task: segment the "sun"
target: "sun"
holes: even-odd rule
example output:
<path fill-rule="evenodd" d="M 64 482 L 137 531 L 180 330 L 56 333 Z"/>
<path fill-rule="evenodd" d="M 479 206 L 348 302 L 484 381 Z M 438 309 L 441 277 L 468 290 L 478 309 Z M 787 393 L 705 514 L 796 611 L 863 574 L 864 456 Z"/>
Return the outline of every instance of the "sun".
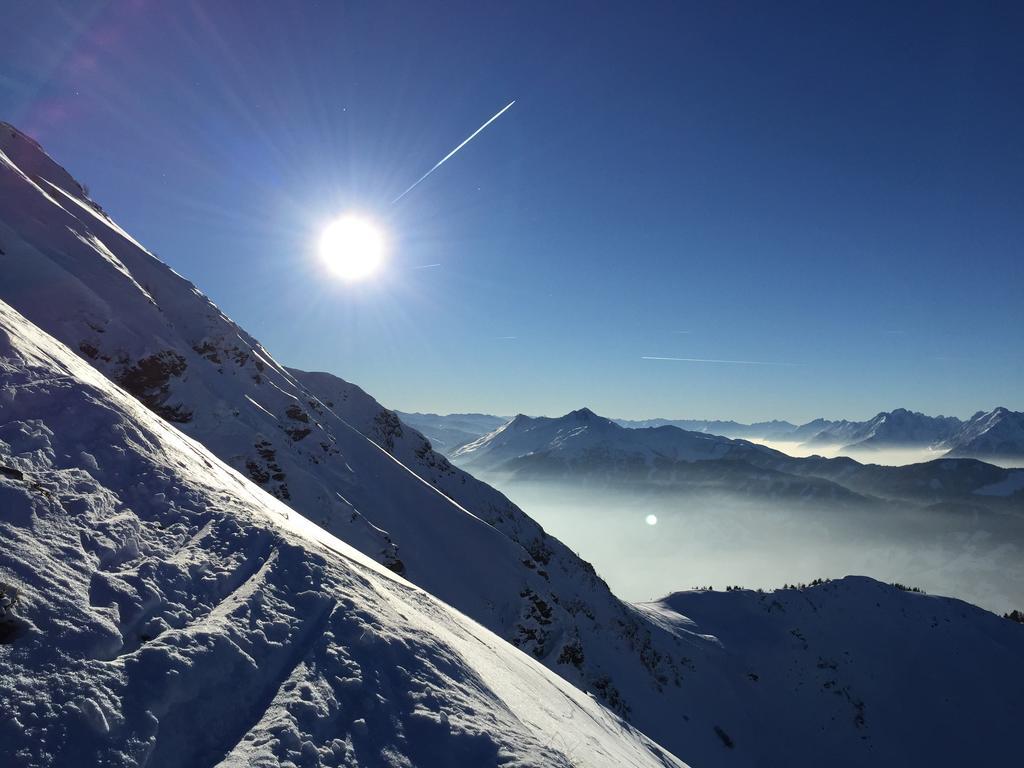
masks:
<path fill-rule="evenodd" d="M 321 258 L 331 272 L 348 282 L 366 278 L 377 272 L 385 258 L 385 242 L 382 233 L 371 221 L 357 215 L 345 215 L 332 222 L 324 230 L 319 241 L 319 250 Z"/>

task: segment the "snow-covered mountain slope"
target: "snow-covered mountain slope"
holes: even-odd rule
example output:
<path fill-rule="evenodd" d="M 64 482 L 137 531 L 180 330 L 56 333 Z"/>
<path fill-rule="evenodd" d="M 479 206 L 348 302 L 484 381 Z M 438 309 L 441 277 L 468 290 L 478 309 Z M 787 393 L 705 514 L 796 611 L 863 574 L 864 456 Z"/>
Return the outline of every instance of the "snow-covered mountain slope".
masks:
<path fill-rule="evenodd" d="M 201 765 L 410 766 L 515 765 L 671 766 L 679 762 L 593 700 L 476 623 L 399 578 L 262 491 L 138 403 L 64 347 L 0 302 L 0 589 L 19 596 L 13 612 L 0 625 L 0 764 L 14 766 L 99 765 L 192 766 Z"/>
<path fill-rule="evenodd" d="M 962 422 L 955 417 L 938 416 L 934 417 L 904 409 L 896 409 L 889 412 L 882 412 L 866 422 L 837 422 L 816 433 L 806 444 L 813 445 L 831 444 L 844 446 L 844 450 L 859 450 L 903 446 L 916 446 L 927 447 L 947 439 L 961 427 Z"/>
<path fill-rule="evenodd" d="M 421 432 L 429 439 L 434 449 L 449 456 L 460 447 L 492 431 L 508 420 L 504 417 L 474 413 L 459 413 L 443 415 L 428 413 L 412 413 L 396 411 L 402 422 Z"/>
<path fill-rule="evenodd" d="M 1024 627 L 960 601 L 905 591 L 862 577 L 850 577 L 812 587 L 763 593 L 750 591 L 679 593 L 643 607 L 653 619 L 687 633 L 713 634 L 721 651 L 720 663 L 737 671 L 731 688 L 721 694 L 755 716 L 744 723 L 744 731 L 722 725 L 722 738 L 732 742 L 731 752 L 741 753 L 756 744 L 759 766 L 788 766 L 795 748 L 819 766 L 864 766 L 886 764 L 908 766 L 1009 765 L 1019 760 L 1019 721 L 1024 712 L 1024 687 L 1020 686 L 1024 660 Z"/>
<path fill-rule="evenodd" d="M 1024 412 L 1016 412 L 1000 407 L 988 412 L 978 412 L 942 445 L 950 450 L 946 455 L 953 457 L 973 457 L 1020 461 L 1024 460 Z"/>
<path fill-rule="evenodd" d="M 355 386 L 329 375 L 300 374 L 311 386 L 277 363 L 267 350 L 219 311 L 197 288 L 143 249 L 85 197 L 81 187 L 31 140 L 8 126 L 0 128 L 0 297 L 214 454 L 316 524 L 389 567 L 487 627 L 638 724 L 665 708 L 658 694 L 679 683 L 680 656 L 671 638 L 616 598 L 592 568 L 498 492 L 456 468 L 434 452 L 425 439 Z M 683 743 L 672 723 L 658 723 L 663 733 Z M 685 739 L 699 745 L 714 735 L 696 731 Z"/>

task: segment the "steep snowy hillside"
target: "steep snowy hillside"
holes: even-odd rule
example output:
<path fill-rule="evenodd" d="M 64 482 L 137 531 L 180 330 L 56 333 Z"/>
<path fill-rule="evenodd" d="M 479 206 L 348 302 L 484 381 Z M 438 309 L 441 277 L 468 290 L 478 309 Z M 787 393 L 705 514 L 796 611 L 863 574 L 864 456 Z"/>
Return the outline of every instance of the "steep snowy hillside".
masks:
<path fill-rule="evenodd" d="M 83 196 L 81 188 L 28 138 L 8 127 L 0 132 L 0 266 L 5 271 L 0 296 L 224 461 L 306 517 L 461 610 L 622 713 L 664 680 L 675 679 L 679 661 L 669 645 L 652 652 L 659 642 L 627 606 L 614 597 L 592 567 L 550 536 L 500 493 L 451 466 L 415 430 L 404 430 L 396 416 L 353 385 L 328 375 L 302 374 L 316 389 L 309 389 L 193 286 L 135 243 Z"/>
<path fill-rule="evenodd" d="M 1024 692 L 1019 671 L 1024 670 L 1024 627 L 957 600 L 908 592 L 861 577 L 850 577 L 812 587 L 763 593 L 744 590 L 728 592 L 683 592 L 643 607 L 652 618 L 686 635 L 693 632 L 713 634 L 720 646 L 722 663 L 740 672 L 729 691 L 721 693 L 749 711 L 764 715 L 747 720 L 745 733 L 724 726 L 721 734 L 738 754 L 756 743 L 761 766 L 789 766 L 794 749 L 816 758 L 819 766 L 866 766 L 884 764 L 908 766 L 1006 765 L 1019 761 L 1019 718 L 1024 715 Z M 839 733 L 844 734 L 842 750 L 835 747 Z M 975 706 L 985 701 L 984 712 Z"/>
<path fill-rule="evenodd" d="M 434 449 L 449 456 L 460 447 L 492 431 L 508 420 L 504 417 L 473 413 L 460 413 L 444 415 L 429 413 L 411 413 L 396 411 L 402 422 L 423 433 L 430 441 Z"/>
<path fill-rule="evenodd" d="M 59 344 L 0 302 L 0 590 L 19 599 L 0 625 L 0 764 L 14 766 L 89 765 L 148 766 L 243 765 L 450 766 L 464 765 L 665 766 L 681 764 L 584 694 L 477 624 L 392 574 L 269 496 L 151 413 Z"/>
<path fill-rule="evenodd" d="M 942 445 L 949 448 L 947 455 L 953 457 L 976 457 L 1015 462 L 1024 462 L 1024 412 L 1015 412 L 1001 407 L 988 412 L 978 412 Z"/>

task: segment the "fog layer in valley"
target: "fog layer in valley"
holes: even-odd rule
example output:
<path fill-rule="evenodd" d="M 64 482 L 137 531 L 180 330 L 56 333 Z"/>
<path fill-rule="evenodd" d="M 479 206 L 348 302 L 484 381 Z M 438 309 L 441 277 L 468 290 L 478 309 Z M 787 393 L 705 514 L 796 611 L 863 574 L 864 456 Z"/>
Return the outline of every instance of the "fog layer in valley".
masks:
<path fill-rule="evenodd" d="M 795 457 L 804 457 L 816 455 L 832 458 L 844 456 L 866 464 L 876 464 L 890 466 L 902 466 L 930 461 L 944 457 L 949 449 L 945 448 L 932 449 L 928 447 L 914 446 L 859 449 L 855 446 L 846 446 L 839 444 L 810 444 L 798 442 L 773 440 L 762 438 L 746 438 L 751 442 L 771 448 Z M 1013 457 L 993 457 L 985 456 L 983 460 L 987 463 L 1006 468 L 1024 467 L 1024 461 Z"/>
<path fill-rule="evenodd" d="M 817 444 L 810 445 L 798 442 L 782 441 L 754 438 L 750 442 L 766 446 L 795 457 L 802 457 L 817 455 L 831 458 L 845 456 L 863 463 L 870 463 L 891 466 L 899 466 L 925 462 L 940 458 L 946 453 L 946 449 L 933 449 L 915 446 L 858 450 L 854 447 L 841 445 Z"/>
<path fill-rule="evenodd" d="M 821 505 L 764 502 L 724 495 L 642 495 L 605 489 L 592 490 L 555 483 L 502 483 L 501 479 L 487 477 L 546 528 L 593 564 L 618 595 L 632 601 L 652 600 L 671 592 L 701 586 L 770 587 L 820 578 L 858 574 L 919 587 L 929 592 L 957 597 L 999 612 L 1024 607 L 1024 513 L 962 506 L 924 509 L 898 505 L 831 508 Z M 649 515 L 657 516 L 656 525 L 647 524 Z"/>

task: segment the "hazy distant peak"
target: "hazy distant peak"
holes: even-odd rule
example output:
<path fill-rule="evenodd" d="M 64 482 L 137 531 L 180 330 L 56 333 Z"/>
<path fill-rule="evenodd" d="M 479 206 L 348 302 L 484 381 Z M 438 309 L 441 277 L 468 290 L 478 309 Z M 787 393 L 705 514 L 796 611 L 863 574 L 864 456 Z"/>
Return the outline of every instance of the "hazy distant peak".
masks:
<path fill-rule="evenodd" d="M 1001 406 L 987 412 L 979 411 L 943 444 L 949 448 L 948 456 L 978 456 L 998 461 L 1003 460 L 1019 461 L 1024 458 L 1024 412 L 1015 412 Z"/>

